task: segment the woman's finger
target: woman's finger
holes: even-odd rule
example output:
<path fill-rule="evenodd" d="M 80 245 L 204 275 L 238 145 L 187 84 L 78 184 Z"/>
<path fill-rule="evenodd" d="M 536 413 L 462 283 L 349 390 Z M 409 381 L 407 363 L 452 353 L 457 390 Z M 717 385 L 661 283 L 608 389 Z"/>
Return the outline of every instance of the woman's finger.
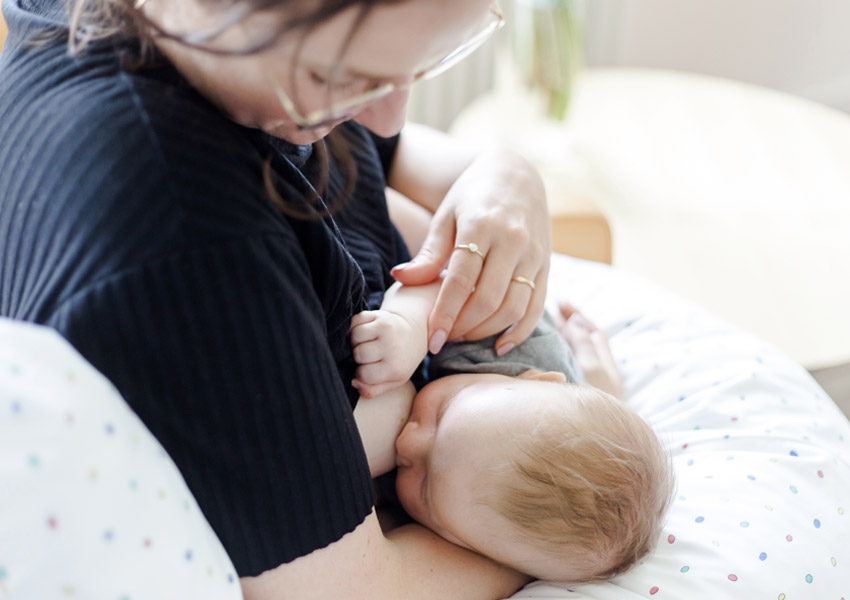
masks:
<path fill-rule="evenodd" d="M 454 248 L 448 268 L 433 309 L 429 318 L 429 351 L 434 354 L 438 353 L 449 336 L 458 315 L 475 289 L 485 260 L 487 248 L 476 245 L 471 248 Z"/>
<path fill-rule="evenodd" d="M 419 252 L 407 263 L 399 265 L 392 269 L 391 274 L 396 280 L 405 285 L 421 285 L 432 282 L 438 278 L 445 264 L 450 258 L 454 247 L 455 229 L 453 215 L 439 212 L 431 221 L 427 235 Z"/>
<path fill-rule="evenodd" d="M 501 244 L 491 248 L 486 257 L 474 291 L 463 306 L 452 326 L 450 338 L 468 337 L 468 339 L 478 339 L 492 335 L 505 329 L 524 315 L 530 294 L 526 293 L 512 294 L 511 275 L 515 271 L 520 255 L 517 249 Z M 513 319 L 506 315 L 508 310 L 513 314 Z M 477 332 L 472 336 L 467 336 L 473 330 Z M 491 319 L 498 314 L 497 319 Z"/>
<path fill-rule="evenodd" d="M 545 286 L 548 276 L 548 271 L 542 271 L 534 280 L 535 285 L 527 305 L 525 313 L 516 323 L 497 339 L 495 348 L 498 355 L 503 356 L 522 343 L 531 335 L 541 318 L 545 309 Z M 526 287 L 527 284 L 514 281 L 511 287 Z"/>

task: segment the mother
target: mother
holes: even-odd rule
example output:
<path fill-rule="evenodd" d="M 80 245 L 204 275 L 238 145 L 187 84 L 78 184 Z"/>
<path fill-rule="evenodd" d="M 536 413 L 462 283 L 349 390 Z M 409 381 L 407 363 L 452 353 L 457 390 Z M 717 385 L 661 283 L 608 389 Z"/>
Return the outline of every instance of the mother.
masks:
<path fill-rule="evenodd" d="M 0 315 L 53 325 L 112 380 L 175 460 L 241 576 L 249 598 L 496 598 L 516 590 L 524 577 L 447 543 L 416 524 L 383 534 L 376 518 L 369 473 L 351 412 L 358 395 L 349 385 L 355 368 L 346 334 L 352 314 L 374 306 L 391 280 L 390 267 L 408 258 L 387 214 L 384 187 L 389 184 L 435 214 L 421 254 L 393 273 L 409 285 L 433 280 L 451 257 L 439 300 L 429 321 L 432 351 L 452 337 L 480 338 L 509 328 L 496 343 L 502 353 L 526 338 L 543 310 L 549 251 L 547 212 L 540 181 L 529 166 L 511 153 L 495 151 L 474 158 L 435 133 L 408 127 L 400 137 L 409 85 L 461 59 L 499 26 L 502 17 L 487 0 L 75 0 L 67 17 L 62 0 L 4 1 L 10 33 L 0 67 Z M 534 281 L 537 287 L 512 282 L 512 276 Z"/>

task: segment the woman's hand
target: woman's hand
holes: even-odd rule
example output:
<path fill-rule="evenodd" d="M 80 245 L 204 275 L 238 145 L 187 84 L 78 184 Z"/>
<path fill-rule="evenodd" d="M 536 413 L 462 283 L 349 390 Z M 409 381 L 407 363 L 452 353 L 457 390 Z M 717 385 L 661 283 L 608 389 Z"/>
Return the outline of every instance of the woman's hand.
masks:
<path fill-rule="evenodd" d="M 502 356 L 529 336 L 543 312 L 551 250 L 550 222 L 543 184 L 534 168 L 517 154 L 504 149 L 483 153 L 461 173 L 437 207 L 426 238 L 419 253 L 409 262 L 393 269 L 394 278 L 406 285 L 418 285 L 435 280 L 448 262 L 447 270 L 435 305 L 428 322 L 430 352 L 437 353 L 446 340 L 460 338 L 475 340 L 505 331 L 496 341 L 496 350 Z"/>

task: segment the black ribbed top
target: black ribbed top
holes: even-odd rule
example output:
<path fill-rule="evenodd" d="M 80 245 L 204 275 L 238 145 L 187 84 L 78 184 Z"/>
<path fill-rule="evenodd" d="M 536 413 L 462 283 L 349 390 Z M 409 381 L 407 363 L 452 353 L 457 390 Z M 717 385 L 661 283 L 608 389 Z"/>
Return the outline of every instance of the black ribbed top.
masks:
<path fill-rule="evenodd" d="M 233 123 L 217 112 L 163 59 L 156 68 L 124 72 L 112 47 L 102 43 L 76 59 L 66 56 L 62 40 L 32 46 L 31 39 L 46 26 L 61 26 L 60 0 L 4 0 L 3 9 L 10 29 L 0 66 L 0 315 L 53 326 L 110 379 L 172 456 L 241 575 L 254 575 L 329 544 L 355 528 L 370 511 L 374 500 L 367 464 L 352 415 L 356 392 L 348 385 L 354 370 L 347 330 L 353 313 L 377 304 L 390 279 L 387 268 L 405 259 L 386 211 L 382 162 L 390 161 L 395 141 L 380 142 L 356 124 L 341 127 L 360 173 L 352 197 L 334 218 L 299 219 L 282 215 L 271 203 L 262 181 L 262 165 L 270 158 L 277 191 L 287 199 L 308 197 L 319 155 Z M 344 186 L 342 171 L 333 160 L 325 197 L 335 197 Z"/>

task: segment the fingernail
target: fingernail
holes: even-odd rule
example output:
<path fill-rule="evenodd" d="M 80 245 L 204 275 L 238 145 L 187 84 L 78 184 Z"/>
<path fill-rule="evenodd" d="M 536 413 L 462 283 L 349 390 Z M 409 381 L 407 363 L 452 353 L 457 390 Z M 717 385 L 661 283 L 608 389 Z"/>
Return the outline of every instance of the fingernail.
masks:
<path fill-rule="evenodd" d="M 440 329 L 435 332 L 431 338 L 429 345 L 429 351 L 433 354 L 438 354 L 442 348 L 447 339 L 447 331 Z"/>
<path fill-rule="evenodd" d="M 393 271 L 399 271 L 403 270 L 408 267 L 411 263 L 410 262 L 406 262 L 395 266 L 390 270 Z"/>
<path fill-rule="evenodd" d="M 507 343 L 497 348 L 496 353 L 498 357 L 502 357 L 509 352 L 515 347 L 515 343 Z"/>
<path fill-rule="evenodd" d="M 358 380 L 352 380 L 351 384 L 354 388 L 359 390 L 360 388 L 360 384 L 356 381 Z"/>
<path fill-rule="evenodd" d="M 464 338 L 462 337 L 458 337 L 447 341 L 450 343 L 459 343 L 464 341 Z"/>

